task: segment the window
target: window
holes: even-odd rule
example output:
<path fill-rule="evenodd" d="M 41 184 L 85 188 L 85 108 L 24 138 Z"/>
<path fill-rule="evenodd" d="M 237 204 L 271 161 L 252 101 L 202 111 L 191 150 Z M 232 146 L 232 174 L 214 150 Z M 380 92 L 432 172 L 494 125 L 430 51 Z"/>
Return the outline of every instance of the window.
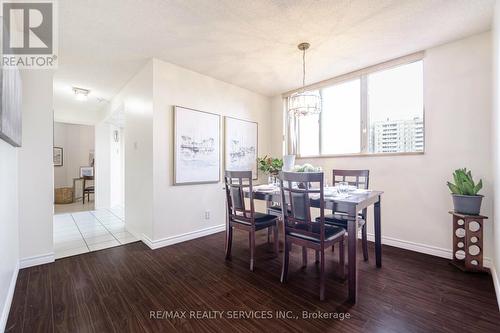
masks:
<path fill-rule="evenodd" d="M 368 113 L 370 138 L 369 143 L 369 153 L 400 152 L 422 152 L 424 148 L 423 123 L 423 92 L 422 61 L 421 61 L 368 75 Z"/>
<path fill-rule="evenodd" d="M 296 130 L 287 132 L 292 136 L 290 142 L 297 142 L 290 151 L 302 157 L 328 155 L 394 153 L 424 152 L 423 89 L 423 62 L 421 58 L 415 62 L 399 64 L 376 71 L 362 71 L 357 75 L 350 75 L 348 79 L 320 88 L 319 91 L 322 97 L 322 111 L 320 115 L 303 117 L 296 120 L 290 118 L 291 126 L 295 126 Z"/>

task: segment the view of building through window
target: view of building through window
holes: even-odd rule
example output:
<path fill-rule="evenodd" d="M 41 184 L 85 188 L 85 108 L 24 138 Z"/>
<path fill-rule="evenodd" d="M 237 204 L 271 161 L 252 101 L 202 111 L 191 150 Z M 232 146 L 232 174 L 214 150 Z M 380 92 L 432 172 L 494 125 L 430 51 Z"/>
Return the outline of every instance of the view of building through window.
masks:
<path fill-rule="evenodd" d="M 365 75 L 361 75 L 357 78 L 320 89 L 322 100 L 322 111 L 320 115 L 307 116 L 299 118 L 297 138 L 298 146 L 298 154 L 302 156 L 335 155 L 362 153 L 381 153 L 424 152 L 423 85 L 423 61 L 422 60 Z"/>
<path fill-rule="evenodd" d="M 368 75 L 368 108 L 369 130 L 369 152 L 375 153 L 386 152 L 422 152 L 424 148 L 423 96 L 423 70 L 422 61 L 417 62 Z"/>

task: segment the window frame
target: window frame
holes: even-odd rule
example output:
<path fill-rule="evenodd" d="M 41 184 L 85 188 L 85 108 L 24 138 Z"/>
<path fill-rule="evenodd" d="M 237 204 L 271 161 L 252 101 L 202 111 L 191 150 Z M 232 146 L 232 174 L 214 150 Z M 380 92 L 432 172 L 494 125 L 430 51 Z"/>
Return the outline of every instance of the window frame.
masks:
<path fill-rule="evenodd" d="M 425 87 L 423 87 L 423 107 L 422 111 L 423 133 L 423 147 L 422 151 L 401 152 L 369 152 L 369 130 L 368 126 L 369 122 L 368 101 L 368 76 L 374 73 L 410 64 L 421 61 L 424 69 L 425 61 L 425 53 L 422 51 L 376 65 L 313 84 L 305 87 L 308 90 L 319 90 L 321 96 L 323 88 L 335 85 L 358 79 L 360 80 L 360 153 L 331 154 L 322 154 L 322 112 L 319 116 L 318 132 L 319 138 L 318 155 L 308 155 L 302 156 L 300 153 L 300 132 L 297 120 L 287 114 L 288 97 L 298 90 L 291 91 L 283 94 L 285 108 L 284 117 L 286 117 L 286 142 L 285 147 L 287 154 L 294 154 L 297 158 L 304 159 L 312 158 L 353 157 L 395 156 L 404 155 L 423 155 L 426 151 L 425 91 Z M 424 70 L 422 73 L 423 81 L 423 85 L 425 83 Z M 295 138 L 290 136 L 296 131 Z M 293 132 L 290 126 L 294 126 Z"/>

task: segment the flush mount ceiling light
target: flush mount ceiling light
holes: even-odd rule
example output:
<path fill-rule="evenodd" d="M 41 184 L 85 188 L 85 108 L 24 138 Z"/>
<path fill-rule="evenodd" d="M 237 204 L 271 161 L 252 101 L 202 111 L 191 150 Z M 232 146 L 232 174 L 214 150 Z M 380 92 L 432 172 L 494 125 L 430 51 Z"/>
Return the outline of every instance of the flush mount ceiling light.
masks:
<path fill-rule="evenodd" d="M 297 117 L 319 114 L 321 111 L 321 97 L 318 91 L 306 91 L 305 86 L 306 67 L 305 62 L 305 55 L 306 51 L 310 46 L 310 44 L 306 42 L 298 44 L 298 49 L 302 51 L 303 71 L 303 75 L 302 86 L 301 90 L 295 93 L 289 97 L 288 110 L 290 115 Z"/>
<path fill-rule="evenodd" d="M 72 88 L 75 95 L 75 98 L 80 101 L 86 101 L 90 92 L 90 90 L 81 88 L 74 87 Z"/>

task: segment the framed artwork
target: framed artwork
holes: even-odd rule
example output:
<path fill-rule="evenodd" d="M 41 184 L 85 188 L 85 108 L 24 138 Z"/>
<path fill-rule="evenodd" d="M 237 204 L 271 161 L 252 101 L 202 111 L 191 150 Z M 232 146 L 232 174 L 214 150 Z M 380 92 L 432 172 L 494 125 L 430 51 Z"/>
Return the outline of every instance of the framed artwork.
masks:
<path fill-rule="evenodd" d="M 225 169 L 232 171 L 247 171 L 252 170 L 254 180 L 258 178 L 257 162 L 258 150 L 258 123 L 250 121 L 238 119 L 230 117 L 225 117 Z"/>
<path fill-rule="evenodd" d="M 85 177 L 93 177 L 94 175 L 94 168 L 91 166 L 84 166 L 80 167 L 80 178 Z"/>
<path fill-rule="evenodd" d="M 53 147 L 53 163 L 54 167 L 59 167 L 63 166 L 64 162 L 63 148 L 61 147 Z"/>
<path fill-rule="evenodd" d="M 94 166 L 95 158 L 95 152 L 94 150 L 90 150 L 89 153 L 89 166 Z"/>
<path fill-rule="evenodd" d="M 22 111 L 21 113 L 22 86 L 21 77 L 18 68 L 5 68 L 0 70 L 0 98 L 1 102 L 0 107 L 0 138 L 15 147 L 21 147 L 22 139 Z"/>
<path fill-rule="evenodd" d="M 175 106 L 174 109 L 174 185 L 200 184 L 207 183 L 218 183 L 220 180 L 220 116 L 216 114 Z"/>

